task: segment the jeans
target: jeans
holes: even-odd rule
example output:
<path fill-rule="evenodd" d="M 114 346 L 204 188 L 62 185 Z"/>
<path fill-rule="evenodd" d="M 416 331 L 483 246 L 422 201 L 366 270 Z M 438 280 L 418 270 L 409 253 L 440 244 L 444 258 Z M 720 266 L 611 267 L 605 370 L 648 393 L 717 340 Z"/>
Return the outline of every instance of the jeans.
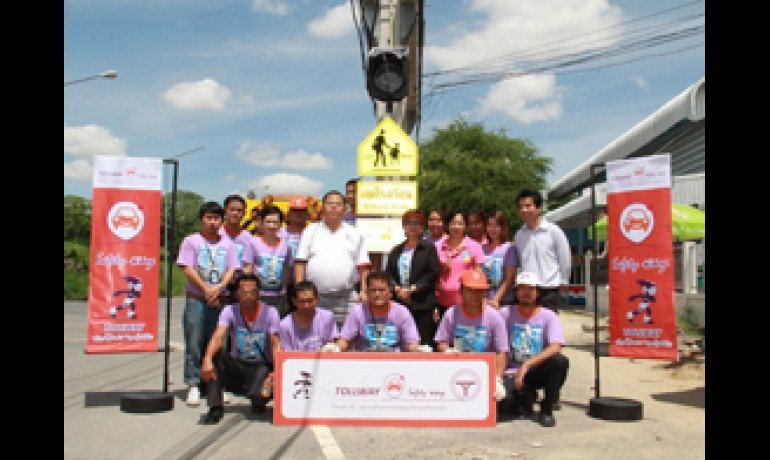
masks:
<path fill-rule="evenodd" d="M 208 342 L 216 328 L 220 309 L 207 306 L 205 301 L 188 296 L 185 300 L 185 307 L 182 319 L 185 345 L 184 360 L 184 382 L 189 386 L 200 384 L 200 372 L 202 361 Z"/>

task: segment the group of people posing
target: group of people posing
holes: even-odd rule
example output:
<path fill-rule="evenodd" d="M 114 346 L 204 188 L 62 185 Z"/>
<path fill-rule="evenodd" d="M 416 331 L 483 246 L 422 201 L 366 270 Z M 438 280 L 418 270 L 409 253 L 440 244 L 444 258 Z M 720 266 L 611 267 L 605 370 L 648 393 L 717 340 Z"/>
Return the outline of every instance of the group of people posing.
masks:
<path fill-rule="evenodd" d="M 302 198 L 291 201 L 286 217 L 280 208 L 269 205 L 260 210 L 261 235 L 253 235 L 240 227 L 247 205 L 241 196 L 229 195 L 222 205 L 210 201 L 200 208 L 201 231 L 183 239 L 177 261 L 187 277 L 185 310 L 183 316 L 185 344 L 184 380 L 188 387 L 187 405 L 200 405 L 201 390 L 206 393 L 209 410 L 203 422 L 219 423 L 234 390 L 250 399 L 253 413 L 265 412 L 276 351 L 495 352 L 497 373 L 494 392 L 501 409 L 518 416 L 533 417 L 543 426 L 555 426 L 554 411 L 570 365 L 561 350 L 565 343 L 557 312 L 559 292 L 568 283 L 571 257 L 567 240 L 561 229 L 540 217 L 542 198 L 536 190 L 522 190 L 516 198 L 523 224 L 510 242 L 508 219 L 502 211 L 474 212 L 429 210 L 427 217 L 417 209 L 403 213 L 402 223 L 406 239 L 392 249 L 381 266 L 372 265 L 361 234 L 346 218 L 346 196 L 334 189 L 323 196 L 321 220 L 307 225 L 307 206 Z M 532 411 L 538 389 L 544 390 L 539 413 Z"/>

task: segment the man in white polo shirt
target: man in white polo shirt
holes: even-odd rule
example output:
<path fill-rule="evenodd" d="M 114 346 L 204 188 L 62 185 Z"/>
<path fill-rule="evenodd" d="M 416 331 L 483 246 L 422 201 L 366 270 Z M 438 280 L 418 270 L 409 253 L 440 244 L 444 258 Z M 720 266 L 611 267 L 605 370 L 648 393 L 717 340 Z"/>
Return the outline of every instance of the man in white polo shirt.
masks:
<path fill-rule="evenodd" d="M 533 272 L 540 281 L 538 288 L 540 295 L 537 299 L 537 303 L 558 313 L 560 290 L 566 291 L 570 275 L 572 258 L 568 239 L 560 227 L 543 219 L 541 215 L 542 197 L 538 190 L 524 189 L 518 193 L 517 200 L 520 218 L 525 222 L 516 233 L 514 239 L 519 258 L 519 272 Z"/>
<path fill-rule="evenodd" d="M 294 261 L 295 282 L 310 280 L 317 286 L 319 293 L 318 307 L 330 310 L 334 313 L 336 323 L 341 328 L 350 309 L 358 303 L 366 300 L 366 280 L 371 266 L 369 258 L 364 246 L 364 238 L 356 228 L 342 220 L 345 209 L 343 194 L 336 190 L 325 193 L 322 202 L 322 220 L 309 226 L 303 231 Z M 360 273 L 361 294 L 356 294 L 354 288 Z"/>

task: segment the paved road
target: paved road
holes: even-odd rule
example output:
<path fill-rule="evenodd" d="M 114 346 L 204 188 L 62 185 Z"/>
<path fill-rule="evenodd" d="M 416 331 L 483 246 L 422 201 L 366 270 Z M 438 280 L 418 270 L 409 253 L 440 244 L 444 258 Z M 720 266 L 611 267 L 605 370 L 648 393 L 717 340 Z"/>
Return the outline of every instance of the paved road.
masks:
<path fill-rule="evenodd" d="M 64 458 L 258 458 L 337 459 L 452 458 L 485 459 L 520 458 L 531 459 L 570 458 L 574 459 L 659 458 L 696 459 L 705 458 L 705 363 L 687 363 L 675 366 L 656 361 L 601 358 L 602 395 L 638 399 L 644 404 L 644 419 L 637 422 L 613 422 L 594 419 L 586 415 L 587 403 L 594 394 L 593 336 L 582 331 L 580 325 L 593 322 L 590 317 L 568 312 L 561 313 L 569 346 L 564 351 L 572 363 L 562 395 L 563 410 L 556 412 L 558 425 L 548 430 L 529 420 L 511 420 L 501 416 L 495 428 L 420 428 L 277 427 L 272 425 L 272 410 L 258 416 L 250 414 L 247 400 L 240 398 L 226 408 L 225 418 L 216 427 L 198 424 L 207 407 L 189 408 L 183 403 L 181 314 L 183 299 L 174 299 L 172 311 L 170 364 L 171 388 L 175 395 L 174 410 L 158 414 L 130 414 L 119 411 L 119 393 L 146 390 L 161 390 L 163 381 L 163 353 L 84 355 L 86 331 L 86 304 L 82 302 L 64 302 Z M 161 300 L 159 311 L 160 336 L 165 332 L 165 300 Z"/>

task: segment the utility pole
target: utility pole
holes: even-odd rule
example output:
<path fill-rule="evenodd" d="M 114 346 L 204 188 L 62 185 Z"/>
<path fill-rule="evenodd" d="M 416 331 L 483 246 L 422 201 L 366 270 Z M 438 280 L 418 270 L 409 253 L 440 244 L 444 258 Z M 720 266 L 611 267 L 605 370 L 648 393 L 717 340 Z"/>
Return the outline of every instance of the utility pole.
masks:
<path fill-rule="evenodd" d="M 367 29 L 369 55 L 368 70 L 373 72 L 373 62 L 380 52 L 406 58 L 408 68 L 402 76 L 407 79 L 408 88 L 405 96 L 399 100 L 385 101 L 373 97 L 374 110 L 377 123 L 386 116 L 390 116 L 407 134 L 412 131 L 419 117 L 419 99 L 421 74 L 423 12 L 422 12 L 424 0 L 361 0 L 363 18 Z"/>

